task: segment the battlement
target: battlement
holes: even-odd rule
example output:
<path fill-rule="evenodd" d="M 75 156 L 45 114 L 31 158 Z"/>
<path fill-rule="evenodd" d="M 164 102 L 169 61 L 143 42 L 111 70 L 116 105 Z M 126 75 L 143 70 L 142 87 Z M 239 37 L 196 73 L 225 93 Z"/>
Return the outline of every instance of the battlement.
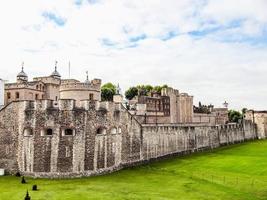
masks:
<path fill-rule="evenodd" d="M 49 76 L 45 76 L 47 77 L 37 77 L 33 78 L 33 81 L 41 81 L 46 84 L 52 84 L 59 85 L 60 83 L 60 79 L 56 79 L 56 78 Z"/>
<path fill-rule="evenodd" d="M 171 88 L 172 87 L 167 87 L 169 88 L 163 88 L 161 92 L 161 95 L 164 96 L 168 96 L 172 94 L 174 94 L 176 96 L 180 95 L 179 94 L 179 90 Z"/>
<path fill-rule="evenodd" d="M 78 107 L 77 103 L 76 105 L 76 100 L 72 99 L 61 99 L 57 101 L 45 99 L 45 100 L 25 101 L 21 101 L 25 110 L 43 110 L 52 109 L 65 110 L 69 111 L 77 109 L 91 110 L 102 111 L 104 110 L 109 112 L 120 111 L 124 108 L 122 106 L 120 103 L 110 102 L 102 102 L 90 100 L 81 100 L 81 102 Z"/>
<path fill-rule="evenodd" d="M 41 177 L 63 177 L 88 176 L 102 172 L 111 172 L 125 165 L 131 166 L 133 163 L 146 161 L 174 154 L 188 153 L 235 143 L 251 139 L 257 138 L 256 129 L 251 121 L 244 122 L 241 124 L 231 124 L 214 126 L 210 125 L 196 124 L 140 124 L 120 103 L 112 102 L 104 102 L 85 100 L 80 100 L 80 104 L 76 105 L 76 100 L 72 99 L 61 99 L 58 101 L 47 100 L 25 101 L 17 101 L 11 103 L 0 112 L 0 117 L 4 125 L 0 130 L 0 137 L 1 141 L 9 140 L 14 143 L 12 147 L 21 146 L 10 153 L 6 153 L 5 149 L 10 147 L 9 143 L 0 146 L 4 156 L 0 163 L 0 167 L 4 168 L 13 173 L 20 171 L 25 175 Z"/>
<path fill-rule="evenodd" d="M 75 82 L 71 83 L 65 83 L 60 85 L 60 91 L 73 90 L 83 90 L 81 91 L 85 90 L 86 91 L 91 90 L 100 91 L 100 84 L 94 84 L 91 82 L 90 84 L 81 82 Z"/>
<path fill-rule="evenodd" d="M 180 93 L 180 96 L 187 97 L 193 97 L 191 96 L 187 93 Z"/>
<path fill-rule="evenodd" d="M 94 79 L 90 82 L 94 85 L 101 85 L 101 81 L 102 83 L 101 79 Z"/>

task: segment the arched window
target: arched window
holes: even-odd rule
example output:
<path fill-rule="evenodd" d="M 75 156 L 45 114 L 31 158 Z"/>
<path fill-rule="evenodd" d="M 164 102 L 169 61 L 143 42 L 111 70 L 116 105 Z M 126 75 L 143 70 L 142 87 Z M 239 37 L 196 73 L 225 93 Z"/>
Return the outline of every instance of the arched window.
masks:
<path fill-rule="evenodd" d="M 102 127 L 99 127 L 97 130 L 96 134 L 99 135 L 105 135 L 106 133 L 106 128 Z"/>
<path fill-rule="evenodd" d="M 36 84 L 36 90 L 40 89 L 39 88 L 38 84 L 37 86 Z"/>
<path fill-rule="evenodd" d="M 32 128 L 25 128 L 23 132 L 24 136 L 28 137 L 29 136 L 33 136 L 33 132 Z"/>
<path fill-rule="evenodd" d="M 47 128 L 49 129 L 46 129 L 46 135 L 51 136 L 53 135 L 53 130 L 51 128 Z"/>

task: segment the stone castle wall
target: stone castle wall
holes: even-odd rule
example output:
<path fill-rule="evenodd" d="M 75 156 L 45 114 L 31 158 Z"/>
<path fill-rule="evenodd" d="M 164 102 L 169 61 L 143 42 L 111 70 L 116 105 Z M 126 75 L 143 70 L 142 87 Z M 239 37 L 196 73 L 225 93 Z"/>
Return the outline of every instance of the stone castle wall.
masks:
<path fill-rule="evenodd" d="M 156 158 L 172 154 L 183 152 L 193 152 L 201 149 L 217 147 L 221 145 L 244 141 L 246 139 L 252 139 L 256 137 L 254 126 L 250 123 L 246 122 L 242 125 L 208 126 L 199 126 L 191 124 L 183 125 L 163 124 L 165 125 L 142 125 L 119 103 L 91 101 L 87 100 L 81 101 L 80 107 L 76 107 L 75 100 L 59 100 L 57 107 L 51 100 L 39 100 L 37 101 L 29 101 L 13 102 L 0 111 L 0 168 L 4 168 L 9 172 L 13 173 L 19 171 L 26 175 L 41 177 L 69 177 L 86 176 L 114 171 L 130 165 Z M 67 128 L 73 131 L 71 135 L 66 135 Z M 45 135 L 48 129 L 52 130 L 52 135 Z"/>
<path fill-rule="evenodd" d="M 246 121 L 242 124 L 220 125 L 216 126 L 194 125 L 160 125 L 156 126 L 150 125 L 143 125 L 143 144 L 142 155 L 144 160 L 147 160 L 164 156 L 177 153 L 188 152 L 192 152 L 204 149 L 215 148 L 223 145 L 232 144 L 239 142 L 256 138 L 255 128 L 250 122 Z"/>
<path fill-rule="evenodd" d="M 22 104 L 18 102 L 14 102 L 10 104 L 9 104 L 2 109 L 0 111 L 0 168 L 4 168 L 13 173 L 15 173 L 18 169 L 17 154 L 19 146 L 18 134 L 16 134 L 22 130 L 19 130 L 19 124 L 21 123 L 20 118 L 23 114 L 24 109 Z"/>

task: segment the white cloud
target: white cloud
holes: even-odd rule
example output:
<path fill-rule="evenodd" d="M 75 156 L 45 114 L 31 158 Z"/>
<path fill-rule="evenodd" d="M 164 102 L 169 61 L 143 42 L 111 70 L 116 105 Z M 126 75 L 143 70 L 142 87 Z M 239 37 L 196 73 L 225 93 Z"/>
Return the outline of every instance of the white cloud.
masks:
<path fill-rule="evenodd" d="M 195 0 L 148 0 L 144 1 L 112 0 L 104 0 L 91 2 L 83 1 L 81 5 L 75 5 L 75 1 L 57 0 L 34 0 L 24 1 L 15 0 L 1 2 L 0 13 L 1 34 L 0 38 L 1 64 L 0 71 L 2 78 L 14 81 L 16 75 L 20 68 L 20 63 L 25 60 L 25 69 L 30 76 L 48 75 L 52 72 L 55 60 L 59 60 L 59 70 L 64 77 L 68 77 L 68 61 L 71 60 L 72 70 L 72 76 L 82 80 L 85 79 L 85 71 L 89 70 L 90 78 L 99 77 L 105 81 L 120 82 L 123 89 L 139 83 L 162 84 L 166 83 L 194 95 L 196 102 L 201 99 L 206 103 L 213 103 L 220 106 L 224 100 L 230 101 L 230 106 L 237 108 L 248 107 L 263 109 L 267 107 L 265 100 L 267 96 L 265 89 L 267 85 L 265 79 L 267 60 L 266 61 L 267 49 L 266 32 L 267 16 L 266 12 L 267 6 L 265 0 L 222 0 L 203 1 Z M 43 17 L 43 12 L 50 12 L 66 20 L 65 26 L 58 26 L 47 18 Z M 115 44 L 115 46 L 103 46 L 103 39 Z M 163 41 L 163 37 L 170 40 Z M 131 43 L 131 38 L 136 41 Z"/>

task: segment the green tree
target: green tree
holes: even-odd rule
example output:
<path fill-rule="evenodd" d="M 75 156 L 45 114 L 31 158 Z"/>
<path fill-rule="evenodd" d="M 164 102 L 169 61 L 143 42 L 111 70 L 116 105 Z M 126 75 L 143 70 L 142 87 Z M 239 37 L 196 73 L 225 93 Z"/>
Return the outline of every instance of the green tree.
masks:
<path fill-rule="evenodd" d="M 125 97 L 129 100 L 133 99 L 134 97 L 138 95 L 138 88 L 136 87 L 130 87 L 125 93 Z"/>
<path fill-rule="evenodd" d="M 116 86 L 114 84 L 110 83 L 108 83 L 104 84 L 101 88 L 101 100 L 104 101 L 113 101 L 113 95 L 115 95 L 116 91 Z"/>
<path fill-rule="evenodd" d="M 153 86 L 149 85 L 137 85 L 136 87 L 138 90 L 139 95 L 148 96 L 149 93 L 153 90 Z"/>
<path fill-rule="evenodd" d="M 163 88 L 167 88 L 169 86 L 165 84 L 166 85 L 160 86 L 154 86 L 154 87 L 150 85 L 139 85 L 132 87 L 129 88 L 125 93 L 126 98 L 129 100 L 133 99 L 134 97 L 138 95 L 147 96 L 152 92 L 156 92 L 160 93 Z"/>
<path fill-rule="evenodd" d="M 154 92 L 161 93 L 161 91 L 163 88 L 167 88 L 169 86 L 165 84 L 166 85 L 160 86 L 154 86 L 153 89 Z"/>
<path fill-rule="evenodd" d="M 242 118 L 242 114 L 238 111 L 234 110 L 229 110 L 228 113 L 229 121 L 232 122 L 238 123 Z"/>

